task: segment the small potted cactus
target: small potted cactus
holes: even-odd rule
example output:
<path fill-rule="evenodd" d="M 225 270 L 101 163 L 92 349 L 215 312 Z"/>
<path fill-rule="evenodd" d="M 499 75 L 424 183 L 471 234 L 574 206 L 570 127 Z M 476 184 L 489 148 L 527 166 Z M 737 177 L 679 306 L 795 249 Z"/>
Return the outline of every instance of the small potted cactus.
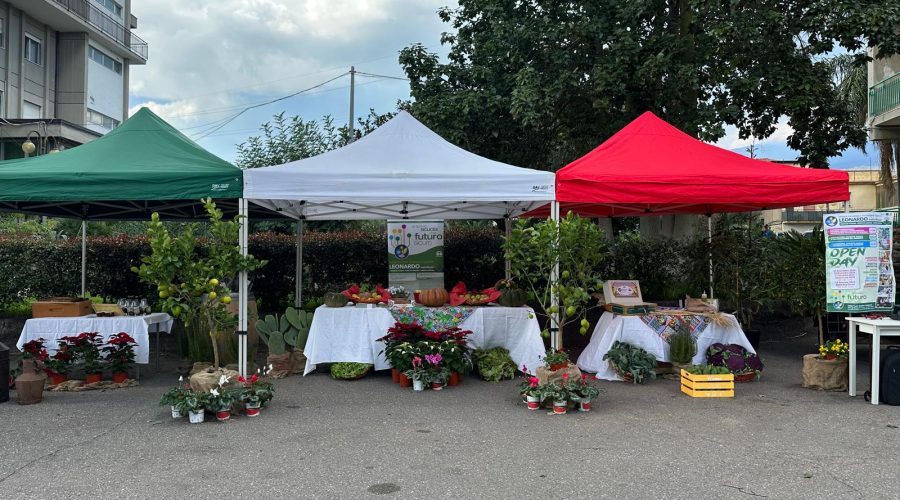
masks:
<path fill-rule="evenodd" d="M 268 347 L 269 353 L 266 364 L 274 366 L 270 376 L 277 378 L 283 377 L 292 373 L 302 372 L 305 361 L 302 351 L 305 346 L 312 320 L 313 313 L 306 311 L 299 311 L 292 307 L 288 307 L 282 316 L 270 315 L 256 322 L 257 332 Z"/>

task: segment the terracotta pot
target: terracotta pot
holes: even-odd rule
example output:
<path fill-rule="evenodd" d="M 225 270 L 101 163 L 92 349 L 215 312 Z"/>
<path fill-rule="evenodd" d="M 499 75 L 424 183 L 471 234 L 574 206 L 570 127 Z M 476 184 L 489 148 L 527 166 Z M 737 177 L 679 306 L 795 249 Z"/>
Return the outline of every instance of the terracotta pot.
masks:
<path fill-rule="evenodd" d="M 567 414 L 567 410 L 568 402 L 562 401 L 564 402 L 554 402 L 553 407 L 553 413 L 557 415 L 563 414 Z"/>
<path fill-rule="evenodd" d="M 448 384 L 450 386 L 456 386 L 460 384 L 461 380 L 461 375 L 457 372 L 452 372 L 449 377 Z"/>
<path fill-rule="evenodd" d="M 527 408 L 530 410 L 538 410 L 540 407 L 540 400 L 538 397 L 527 395 L 526 400 Z"/>
<path fill-rule="evenodd" d="M 102 374 L 86 374 L 85 376 L 86 378 L 85 383 L 88 384 L 94 383 L 102 381 Z"/>
<path fill-rule="evenodd" d="M 231 415 L 230 411 L 225 410 L 227 411 L 217 411 L 216 413 L 216 417 L 218 421 L 222 422 L 227 421 L 230 419 Z"/>
<path fill-rule="evenodd" d="M 558 363 L 549 365 L 549 367 L 551 371 L 555 371 L 567 368 L 568 366 L 568 362 L 563 362 L 565 363 Z"/>
<path fill-rule="evenodd" d="M 58 385 L 68 380 L 67 374 L 63 373 L 64 374 L 53 373 L 55 372 L 49 372 L 48 374 L 50 381 L 50 385 Z"/>
<path fill-rule="evenodd" d="M 431 385 L 431 389 L 437 391 L 442 390 L 443 388 L 443 384 L 439 382 L 432 382 Z"/>
<path fill-rule="evenodd" d="M 834 354 L 826 354 L 823 359 L 829 361 L 836 360 L 837 358 L 838 357 Z"/>
<path fill-rule="evenodd" d="M 411 379 L 404 374 L 403 373 L 399 373 L 399 384 L 401 388 L 408 388 L 412 386 L 412 382 Z"/>
<path fill-rule="evenodd" d="M 23 373 L 16 378 L 15 383 L 18 403 L 22 405 L 36 404 L 41 402 L 45 381 L 44 375 L 36 370 L 36 365 L 33 360 L 29 364 L 26 360 L 23 364 Z"/>
<path fill-rule="evenodd" d="M 112 381 L 116 383 L 120 383 L 120 384 L 124 382 L 128 379 L 128 373 L 126 372 L 116 372 L 112 373 Z"/>
<path fill-rule="evenodd" d="M 393 368 L 391 370 L 392 383 L 398 383 L 399 381 L 399 372 L 397 369 Z"/>

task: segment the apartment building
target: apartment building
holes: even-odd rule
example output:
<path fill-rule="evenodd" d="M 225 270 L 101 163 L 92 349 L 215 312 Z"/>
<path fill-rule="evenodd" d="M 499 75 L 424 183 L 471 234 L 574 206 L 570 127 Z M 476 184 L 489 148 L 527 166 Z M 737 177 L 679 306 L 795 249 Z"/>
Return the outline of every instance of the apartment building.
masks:
<path fill-rule="evenodd" d="M 146 64 L 149 45 L 131 31 L 137 28 L 137 19 L 131 12 L 132 0 L 0 0 L 0 159 L 20 158 L 27 154 L 43 154 L 89 141 L 112 129 L 127 118 L 130 66 Z"/>
<path fill-rule="evenodd" d="M 868 104 L 869 137 L 873 140 L 885 140 L 900 141 L 900 54 L 887 58 L 875 59 L 868 64 L 869 99 Z M 875 56 L 877 52 L 873 51 L 869 55 Z"/>

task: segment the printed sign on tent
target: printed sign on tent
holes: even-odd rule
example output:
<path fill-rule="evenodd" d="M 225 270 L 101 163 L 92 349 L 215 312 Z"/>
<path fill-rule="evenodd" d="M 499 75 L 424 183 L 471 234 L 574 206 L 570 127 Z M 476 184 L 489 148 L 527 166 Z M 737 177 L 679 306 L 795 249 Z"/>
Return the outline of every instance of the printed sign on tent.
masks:
<path fill-rule="evenodd" d="M 390 286 L 403 286 L 409 291 L 444 287 L 443 260 L 443 232 L 444 226 L 442 221 L 388 221 L 387 232 L 389 275 Z"/>
<path fill-rule="evenodd" d="M 826 268 L 827 312 L 854 313 L 876 311 L 893 311 L 896 289 L 892 260 L 892 228 L 893 214 L 880 212 L 826 214 L 822 217 L 826 247 Z"/>

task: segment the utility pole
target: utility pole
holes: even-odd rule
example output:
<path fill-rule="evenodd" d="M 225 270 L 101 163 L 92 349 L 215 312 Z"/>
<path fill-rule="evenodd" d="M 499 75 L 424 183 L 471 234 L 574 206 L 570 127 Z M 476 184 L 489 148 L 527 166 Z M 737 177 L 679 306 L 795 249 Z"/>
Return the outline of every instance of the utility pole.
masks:
<path fill-rule="evenodd" d="M 348 127 L 349 133 L 348 144 L 353 142 L 355 138 L 355 131 L 354 126 L 355 116 L 354 109 L 355 87 L 355 67 L 351 65 L 350 74 L 350 87 L 349 110 L 349 120 Z"/>

